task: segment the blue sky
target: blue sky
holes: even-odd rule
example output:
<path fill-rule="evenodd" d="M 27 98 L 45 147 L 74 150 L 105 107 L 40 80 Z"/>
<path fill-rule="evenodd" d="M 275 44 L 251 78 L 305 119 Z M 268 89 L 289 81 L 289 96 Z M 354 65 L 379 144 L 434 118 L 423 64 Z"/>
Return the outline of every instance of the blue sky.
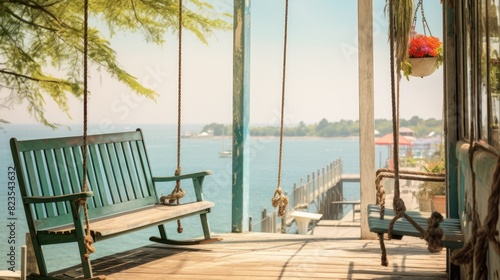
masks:
<path fill-rule="evenodd" d="M 357 0 L 290 0 L 289 9 L 288 51 L 286 97 L 286 122 L 291 125 L 303 121 L 308 124 L 319 122 L 323 117 L 330 121 L 358 119 Z M 111 44 L 117 51 L 120 63 L 142 82 L 156 90 L 160 96 L 154 101 L 140 97 L 102 73 L 91 71 L 90 86 L 92 93 L 90 101 L 90 122 L 101 124 L 105 127 L 112 124 L 161 123 L 176 123 L 177 65 L 177 49 L 176 34 L 166 34 L 166 43 L 162 46 L 147 44 L 139 34 L 128 34 L 120 33 L 111 39 Z M 203 124 L 214 122 L 230 124 L 232 119 L 232 32 L 218 32 L 209 38 L 209 44 L 205 45 L 185 31 L 183 45 L 183 122 L 187 124 Z M 252 124 L 277 125 L 280 111 L 283 41 L 284 0 L 250 0 L 251 4 L 251 120 Z M 442 118 L 442 67 L 431 76 L 424 78 L 411 78 L 409 82 L 403 80 L 401 91 L 401 117 L 406 118 L 418 115 L 424 118 Z M 385 0 L 374 0 L 375 118 L 391 119 L 391 110 L 389 70 L 389 48 L 387 40 L 387 21 L 383 12 Z M 436 0 L 430 0 L 423 2 L 427 20 L 434 35 L 442 38 L 441 4 Z M 49 120 L 66 123 L 81 123 L 81 101 L 71 99 L 71 114 L 73 119 L 69 120 L 48 102 Z M 20 105 L 3 117 L 15 123 L 33 122 Z M 221 9 L 232 11 L 232 1 L 228 0 L 213 1 Z"/>

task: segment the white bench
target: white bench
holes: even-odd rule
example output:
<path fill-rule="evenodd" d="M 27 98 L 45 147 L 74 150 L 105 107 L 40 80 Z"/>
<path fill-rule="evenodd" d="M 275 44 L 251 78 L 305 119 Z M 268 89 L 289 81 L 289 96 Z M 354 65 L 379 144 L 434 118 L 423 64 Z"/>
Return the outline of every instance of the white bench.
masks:
<path fill-rule="evenodd" d="M 312 213 L 300 211 L 295 211 L 290 214 L 295 220 L 297 224 L 298 230 L 298 234 L 307 234 L 309 222 L 312 220 L 316 221 L 321 219 L 322 215 L 323 214 Z"/>

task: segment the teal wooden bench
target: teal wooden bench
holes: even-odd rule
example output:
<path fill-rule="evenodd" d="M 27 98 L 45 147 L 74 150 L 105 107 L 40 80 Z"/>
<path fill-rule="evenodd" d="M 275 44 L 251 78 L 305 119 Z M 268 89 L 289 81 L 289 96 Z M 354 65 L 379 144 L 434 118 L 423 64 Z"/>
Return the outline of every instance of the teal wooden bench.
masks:
<path fill-rule="evenodd" d="M 88 136 L 88 162 L 87 175 L 90 191 L 81 193 L 82 175 L 82 151 L 83 137 L 72 137 L 19 141 L 13 138 L 10 143 L 28 226 L 41 278 L 48 277 L 48 272 L 44 258 L 43 245 L 77 242 L 81 256 L 86 252 L 83 240 L 85 235 L 85 220 L 82 214 L 83 210 L 76 200 L 87 198 L 88 210 L 90 221 L 91 234 L 96 242 L 112 237 L 153 226 L 158 226 L 160 237 L 150 237 L 151 241 L 169 244 L 188 244 L 215 241 L 211 238 L 207 215 L 214 203 L 203 200 L 202 186 L 205 176 L 210 175 L 212 171 L 208 171 L 169 177 L 153 177 L 142 133 L 140 129 L 136 131 Z M 159 199 L 155 184 L 159 182 L 168 182 L 186 179 L 192 179 L 196 201 L 176 205 L 158 204 Z M 199 214 L 205 239 L 184 241 L 175 241 L 167 238 L 164 223 Z M 81 259 L 85 279 L 93 277 L 90 260 Z"/>
<path fill-rule="evenodd" d="M 460 225 L 459 219 L 445 219 L 440 224 L 440 228 L 443 230 L 444 234 L 442 241 L 444 247 L 452 249 L 459 249 L 463 247 L 464 240 Z M 380 219 L 380 205 L 368 205 L 368 222 L 370 231 L 377 233 L 388 233 L 389 224 L 394 216 L 394 210 L 386 208 L 385 211 L 384 219 Z M 405 219 L 401 218 L 394 223 L 393 234 L 396 236 L 408 236 L 421 237 L 419 232 Z M 416 211 L 406 211 L 407 214 L 424 229 L 428 228 L 427 219 L 428 217 L 424 216 L 423 213 Z"/>
<path fill-rule="evenodd" d="M 368 205 L 368 224 L 370 231 L 379 234 L 389 233 L 389 224 L 394 217 L 394 213 L 393 209 L 385 208 L 383 217 L 381 217 L 381 202 L 385 196 L 385 191 L 381 182 L 383 178 L 395 178 L 394 170 L 384 169 L 378 169 L 376 175 L 376 179 L 375 183 L 377 188 L 377 205 Z M 447 248 L 454 249 L 462 248 L 464 243 L 464 237 L 461 228 L 461 224 L 459 219 L 449 218 L 445 218 L 439 225 L 443 232 L 442 245 Z M 400 239 L 404 236 L 409 236 L 425 238 L 406 218 L 399 218 L 394 224 L 392 233 L 394 239 Z M 444 177 L 440 178 L 436 177 L 432 178 L 417 174 L 413 174 L 413 171 L 400 170 L 400 179 L 424 181 L 444 181 Z M 405 211 L 406 215 L 420 226 L 424 230 L 428 228 L 428 224 L 427 220 L 429 217 L 418 211 Z M 383 259 L 382 263 L 386 266 Z"/>

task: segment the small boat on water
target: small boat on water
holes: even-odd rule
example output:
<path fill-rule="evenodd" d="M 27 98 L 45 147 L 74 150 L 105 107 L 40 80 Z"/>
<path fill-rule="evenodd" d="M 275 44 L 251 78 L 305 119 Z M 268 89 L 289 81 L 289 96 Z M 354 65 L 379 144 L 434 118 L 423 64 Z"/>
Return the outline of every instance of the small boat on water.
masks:
<path fill-rule="evenodd" d="M 219 157 L 224 158 L 228 158 L 232 157 L 232 151 L 230 150 L 224 150 L 220 152 L 219 153 Z"/>

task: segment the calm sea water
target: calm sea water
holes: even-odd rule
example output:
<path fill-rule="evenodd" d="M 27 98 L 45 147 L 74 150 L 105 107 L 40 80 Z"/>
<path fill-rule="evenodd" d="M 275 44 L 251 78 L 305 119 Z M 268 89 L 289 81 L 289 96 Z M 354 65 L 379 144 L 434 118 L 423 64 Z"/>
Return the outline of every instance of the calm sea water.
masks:
<path fill-rule="evenodd" d="M 181 163 L 184 173 L 209 169 L 213 171 L 213 175 L 207 177 L 204 183 L 204 191 L 205 199 L 215 202 L 215 206 L 209 216 L 211 230 L 217 234 L 231 231 L 231 158 L 219 158 L 218 152 L 230 147 L 230 138 L 182 138 Z M 359 142 L 357 138 L 285 138 L 283 146 L 282 188 L 291 192 L 294 183 L 298 183 L 300 179 L 324 167 L 338 158 L 342 159 L 344 173 L 359 173 Z M 277 174 L 279 139 L 275 138 L 250 138 L 250 190 L 249 213 L 255 224 L 260 220 L 262 208 L 272 211 L 271 200 L 277 181 Z M 63 128 L 53 130 L 37 125 L 7 125 L 0 130 L 0 271 L 8 268 L 8 257 L 10 232 L 8 228 L 9 222 L 6 215 L 7 205 L 7 174 L 9 166 L 13 166 L 8 140 L 12 137 L 23 139 L 77 135 L 81 135 L 81 127 Z M 141 125 L 145 136 L 154 176 L 173 175 L 176 165 L 176 127 L 169 125 Z M 148 237 L 158 234 L 155 227 L 130 234 L 96 243 L 96 253 L 92 255 L 92 259 L 129 249 L 150 244 Z M 50 271 L 66 267 L 78 263 L 77 248 L 74 244 L 47 246 L 45 250 Z M 15 233 L 17 261 L 15 266 L 20 267 L 20 247 L 24 242 L 27 229 L 18 189 L 16 190 L 17 200 L 15 215 L 17 219 Z M 175 232 L 176 224 L 172 223 L 166 226 L 170 237 L 180 239 L 203 235 L 198 218 L 194 217 L 183 220 L 184 233 L 180 236 Z M 347 200 L 359 199 L 359 184 L 347 184 L 343 194 Z M 376 147 L 376 164 L 379 168 L 380 159 L 387 159 L 387 147 Z M 161 193 L 168 194 L 171 190 L 172 186 L 162 186 Z M 199 131 L 202 126 L 184 126 L 191 131 Z M 114 129 L 118 131 L 132 130 L 137 127 L 121 127 Z M 102 133 L 97 128 L 90 126 L 90 133 Z M 60 260 L 62 254 L 75 256 Z M 187 190 L 189 186 L 186 182 L 183 188 Z"/>

